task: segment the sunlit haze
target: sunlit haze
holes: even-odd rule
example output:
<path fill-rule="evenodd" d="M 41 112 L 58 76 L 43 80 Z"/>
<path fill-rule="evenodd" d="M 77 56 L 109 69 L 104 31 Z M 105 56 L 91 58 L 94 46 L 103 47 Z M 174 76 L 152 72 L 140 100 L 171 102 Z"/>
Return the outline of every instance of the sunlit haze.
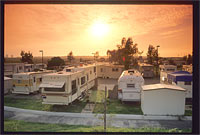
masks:
<path fill-rule="evenodd" d="M 44 50 L 44 56 L 67 56 L 71 50 L 75 56 L 92 56 L 94 52 L 99 51 L 100 56 L 105 56 L 108 49 L 110 50 L 117 49 L 116 45 L 121 43 L 123 37 L 133 37 L 133 42 L 138 44 L 139 51 L 144 51 L 143 56 L 146 56 L 147 51 L 149 44 L 156 46 L 160 44 L 159 53 L 162 57 L 182 56 L 192 52 L 192 5 L 87 5 L 53 4 L 9 4 L 5 6 L 5 34 L 5 56 L 20 56 L 20 50 L 33 52 L 33 56 L 41 56 L 40 50 Z"/>

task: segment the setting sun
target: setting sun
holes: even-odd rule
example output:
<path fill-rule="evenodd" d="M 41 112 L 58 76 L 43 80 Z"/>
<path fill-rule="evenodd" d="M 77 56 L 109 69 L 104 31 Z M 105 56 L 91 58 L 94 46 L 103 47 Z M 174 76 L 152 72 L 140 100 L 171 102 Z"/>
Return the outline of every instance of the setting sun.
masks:
<path fill-rule="evenodd" d="M 99 37 L 101 37 L 107 34 L 109 30 L 109 28 L 107 24 L 100 21 L 96 22 L 92 25 L 91 30 L 92 35 Z"/>

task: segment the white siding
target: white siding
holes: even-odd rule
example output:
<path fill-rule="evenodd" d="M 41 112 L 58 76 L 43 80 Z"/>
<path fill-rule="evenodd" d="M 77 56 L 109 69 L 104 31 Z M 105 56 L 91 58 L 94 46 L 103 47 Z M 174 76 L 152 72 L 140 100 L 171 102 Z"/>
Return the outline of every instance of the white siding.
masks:
<path fill-rule="evenodd" d="M 192 87 L 193 83 L 191 81 L 191 85 L 185 85 L 185 82 L 178 81 L 176 85 L 176 83 L 171 83 L 173 84 L 181 87 L 182 88 L 186 89 L 186 98 L 192 98 Z"/>
<path fill-rule="evenodd" d="M 159 90 L 152 90 L 142 91 L 141 100 L 141 107 L 144 114 L 149 115 L 184 115 L 185 107 L 185 92 L 183 91 L 173 90 L 165 89 L 161 89 Z"/>
<path fill-rule="evenodd" d="M 7 79 L 9 80 L 4 80 L 4 94 L 5 94 L 11 91 L 13 87 L 12 79 Z"/>

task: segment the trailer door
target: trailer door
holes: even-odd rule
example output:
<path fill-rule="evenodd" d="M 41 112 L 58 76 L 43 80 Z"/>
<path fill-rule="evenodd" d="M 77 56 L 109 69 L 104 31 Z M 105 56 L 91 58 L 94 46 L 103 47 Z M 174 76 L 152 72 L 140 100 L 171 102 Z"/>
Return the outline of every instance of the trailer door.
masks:
<path fill-rule="evenodd" d="M 32 79 L 33 83 L 33 87 L 31 91 L 36 91 L 37 90 L 37 86 L 36 82 L 37 84 L 36 77 L 36 76 L 31 77 L 34 79 Z"/>

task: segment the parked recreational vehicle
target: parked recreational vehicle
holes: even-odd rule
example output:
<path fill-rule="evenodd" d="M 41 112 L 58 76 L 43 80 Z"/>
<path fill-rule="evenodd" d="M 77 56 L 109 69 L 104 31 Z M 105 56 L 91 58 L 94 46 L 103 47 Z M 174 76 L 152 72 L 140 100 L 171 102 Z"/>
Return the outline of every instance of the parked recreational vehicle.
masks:
<path fill-rule="evenodd" d="M 159 66 L 160 72 L 160 83 L 167 83 L 167 74 L 170 73 L 177 71 L 177 67 L 173 65 L 161 65 Z"/>
<path fill-rule="evenodd" d="M 124 66 L 122 65 L 117 65 L 106 63 L 100 63 L 102 64 L 98 64 L 97 67 L 97 77 L 103 78 L 107 78 L 118 79 L 122 73 L 124 69 Z"/>
<path fill-rule="evenodd" d="M 47 70 L 45 71 L 34 72 L 18 73 L 13 75 L 13 89 L 12 93 L 21 94 L 29 94 L 39 90 L 39 85 L 40 85 L 42 81 L 42 77 L 45 73 L 46 74 L 54 72 L 51 70 Z"/>
<path fill-rule="evenodd" d="M 140 101 L 141 86 L 144 85 L 144 80 L 141 74 L 141 73 L 134 69 L 129 69 L 131 70 L 126 70 L 123 72 L 118 80 L 118 98 L 123 101 Z"/>
<path fill-rule="evenodd" d="M 186 98 L 192 98 L 192 74 L 188 73 L 190 72 L 184 71 L 176 71 L 178 72 L 169 73 L 168 76 L 168 81 L 170 84 L 180 86 L 180 87 L 185 89 L 186 91 Z"/>
<path fill-rule="evenodd" d="M 71 103 L 83 94 L 89 89 L 93 87 L 95 85 L 96 73 L 96 66 L 94 65 L 88 65 L 90 66 L 85 66 L 73 67 L 65 68 L 64 71 L 61 71 L 59 72 L 46 75 L 43 76 L 42 84 L 40 86 L 42 89 L 43 104 L 50 104 L 67 105 L 70 103 Z"/>
<path fill-rule="evenodd" d="M 154 75 L 154 69 L 153 65 L 148 64 L 144 63 L 140 63 L 142 64 L 139 64 L 139 70 L 141 73 L 143 77 L 153 77 Z"/>

